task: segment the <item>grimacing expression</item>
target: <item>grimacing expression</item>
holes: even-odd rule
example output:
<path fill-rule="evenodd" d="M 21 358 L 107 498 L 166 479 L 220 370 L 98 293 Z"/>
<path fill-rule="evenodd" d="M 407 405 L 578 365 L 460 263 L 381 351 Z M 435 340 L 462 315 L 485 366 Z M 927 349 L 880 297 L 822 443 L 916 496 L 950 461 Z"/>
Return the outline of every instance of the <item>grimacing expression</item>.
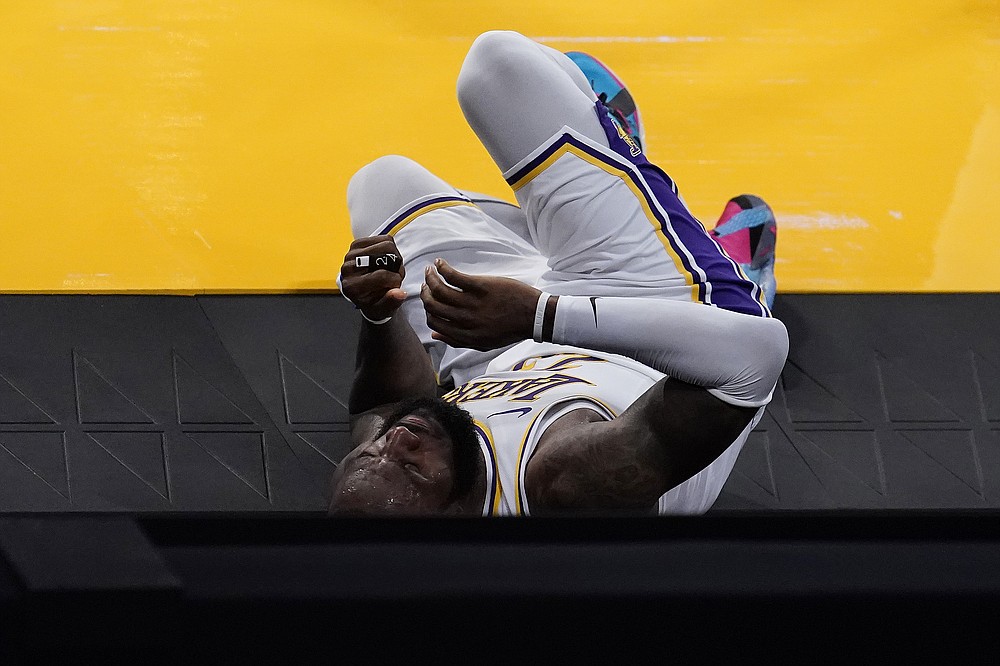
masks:
<path fill-rule="evenodd" d="M 454 484 L 452 440 L 442 425 L 429 411 L 418 409 L 386 423 L 376 438 L 356 448 L 344 458 L 334 475 L 331 511 L 335 513 L 398 515 L 437 513 L 445 508 Z"/>

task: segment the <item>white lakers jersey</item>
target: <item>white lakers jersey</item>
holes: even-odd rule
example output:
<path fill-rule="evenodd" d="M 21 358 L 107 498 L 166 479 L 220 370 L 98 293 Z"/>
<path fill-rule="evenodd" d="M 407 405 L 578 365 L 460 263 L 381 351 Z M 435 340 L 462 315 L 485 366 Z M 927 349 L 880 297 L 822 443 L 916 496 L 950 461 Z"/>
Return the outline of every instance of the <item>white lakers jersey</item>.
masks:
<path fill-rule="evenodd" d="M 575 409 L 590 408 L 609 420 L 615 418 L 665 374 L 624 357 L 580 348 L 527 341 L 519 344 L 492 361 L 487 373 L 449 392 L 444 399 L 459 405 L 472 415 L 486 464 L 487 491 L 483 509 L 484 516 L 530 515 L 524 484 L 526 467 L 542 434 L 552 422 Z M 659 513 L 704 513 L 714 502 L 731 470 L 743 443 L 763 412 L 762 407 L 756 417 L 729 449 L 706 469 L 662 496 L 657 507 Z"/>
<path fill-rule="evenodd" d="M 664 375 L 624 357 L 571 347 L 525 342 L 506 352 L 491 363 L 486 374 L 459 387 L 444 396 L 445 400 L 457 404 L 472 414 L 486 462 L 488 491 L 483 515 L 527 515 L 529 511 L 524 490 L 525 469 L 541 435 L 549 424 L 567 412 L 584 407 L 595 410 L 607 419 L 614 418 Z"/>

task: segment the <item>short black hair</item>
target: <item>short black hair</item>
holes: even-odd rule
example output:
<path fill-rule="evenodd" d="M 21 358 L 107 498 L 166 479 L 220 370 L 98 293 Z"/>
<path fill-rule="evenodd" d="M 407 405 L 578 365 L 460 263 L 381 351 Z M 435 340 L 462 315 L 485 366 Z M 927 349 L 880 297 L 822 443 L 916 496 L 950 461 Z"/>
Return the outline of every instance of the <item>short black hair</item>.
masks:
<path fill-rule="evenodd" d="M 465 496 L 475 484 L 478 468 L 480 446 L 474 423 L 470 413 L 454 404 L 438 398 L 420 397 L 405 400 L 399 404 L 386 420 L 374 439 L 382 437 L 393 426 L 405 416 L 422 411 L 428 413 L 440 424 L 452 442 L 453 474 L 453 486 L 448 498 L 449 503 Z"/>

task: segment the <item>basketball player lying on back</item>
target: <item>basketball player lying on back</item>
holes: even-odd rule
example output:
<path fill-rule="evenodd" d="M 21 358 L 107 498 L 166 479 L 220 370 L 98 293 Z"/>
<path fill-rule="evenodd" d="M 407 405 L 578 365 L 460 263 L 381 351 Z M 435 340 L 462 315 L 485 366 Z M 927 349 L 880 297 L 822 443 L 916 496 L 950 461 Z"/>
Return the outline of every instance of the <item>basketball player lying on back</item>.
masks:
<path fill-rule="evenodd" d="M 444 513 L 522 515 L 583 509 L 702 513 L 715 501 L 746 439 L 768 403 L 787 354 L 787 333 L 765 304 L 760 290 L 686 209 L 668 175 L 647 161 L 637 140 L 597 96 L 580 70 L 564 55 L 515 33 L 491 32 L 475 41 L 459 76 L 459 100 L 469 122 L 514 189 L 524 215 L 520 222 L 498 221 L 457 190 L 407 158 L 385 157 L 363 168 L 350 182 L 348 201 L 355 238 L 341 271 L 341 290 L 364 314 L 351 399 L 353 449 L 333 475 L 332 513 Z M 376 268 L 389 254 L 403 257 L 401 268 Z M 438 399 L 439 386 L 455 387 Z"/>

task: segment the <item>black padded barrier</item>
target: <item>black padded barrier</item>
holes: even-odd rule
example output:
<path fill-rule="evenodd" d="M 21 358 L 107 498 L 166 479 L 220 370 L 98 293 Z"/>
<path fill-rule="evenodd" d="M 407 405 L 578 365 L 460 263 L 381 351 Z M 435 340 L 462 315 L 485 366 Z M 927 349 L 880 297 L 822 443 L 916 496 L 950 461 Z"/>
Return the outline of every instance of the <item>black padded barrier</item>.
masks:
<path fill-rule="evenodd" d="M 113 512 L 214 511 L 322 511 L 328 477 L 349 446 L 346 409 L 359 316 L 340 296 L 0 296 L 0 511 Z M 923 294 L 813 295 L 779 294 L 774 313 L 788 325 L 792 349 L 770 408 L 746 446 L 714 510 L 1000 508 L 1000 294 Z"/>
<path fill-rule="evenodd" d="M 0 654 L 6 663 L 51 663 L 55 660 L 118 662 L 293 663 L 301 659 L 372 663 L 509 663 L 513 660 L 596 663 L 686 659 L 699 662 L 789 660 L 799 663 L 889 662 L 961 658 L 972 663 L 992 658 L 1000 641 L 995 625 L 1000 600 L 1000 513 L 986 511 L 884 512 L 720 512 L 700 518 L 646 518 L 355 520 L 280 514 L 114 516 L 106 514 L 16 515 L 0 519 L 0 548 L 6 568 L 0 578 Z"/>

